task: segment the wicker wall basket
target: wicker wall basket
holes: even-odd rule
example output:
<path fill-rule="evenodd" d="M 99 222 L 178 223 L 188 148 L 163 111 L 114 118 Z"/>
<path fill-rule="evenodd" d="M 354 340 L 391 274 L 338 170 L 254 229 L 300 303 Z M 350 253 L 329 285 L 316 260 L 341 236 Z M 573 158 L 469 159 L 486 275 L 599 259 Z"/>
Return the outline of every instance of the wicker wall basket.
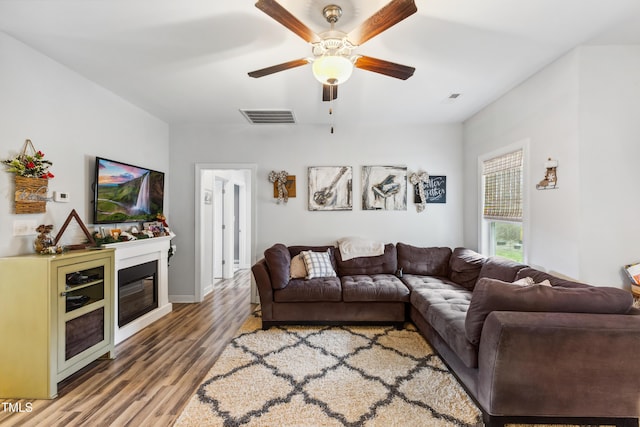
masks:
<path fill-rule="evenodd" d="M 48 188 L 48 179 L 27 177 L 15 175 L 15 214 L 25 214 L 42 213 L 46 212 L 46 200 Z"/>

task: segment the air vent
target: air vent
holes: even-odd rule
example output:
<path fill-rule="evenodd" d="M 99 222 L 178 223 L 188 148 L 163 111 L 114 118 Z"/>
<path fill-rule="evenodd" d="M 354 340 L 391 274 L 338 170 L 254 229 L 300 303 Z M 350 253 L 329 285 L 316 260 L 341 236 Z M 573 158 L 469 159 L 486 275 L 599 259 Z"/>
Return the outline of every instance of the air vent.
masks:
<path fill-rule="evenodd" d="M 240 109 L 240 111 L 250 123 L 255 124 L 295 124 L 295 118 L 291 110 L 279 110 L 275 109 L 261 110 L 256 110 Z"/>
<path fill-rule="evenodd" d="M 458 100 L 459 100 L 462 94 L 460 93 L 451 93 L 449 96 L 441 101 L 444 104 L 451 104 Z"/>

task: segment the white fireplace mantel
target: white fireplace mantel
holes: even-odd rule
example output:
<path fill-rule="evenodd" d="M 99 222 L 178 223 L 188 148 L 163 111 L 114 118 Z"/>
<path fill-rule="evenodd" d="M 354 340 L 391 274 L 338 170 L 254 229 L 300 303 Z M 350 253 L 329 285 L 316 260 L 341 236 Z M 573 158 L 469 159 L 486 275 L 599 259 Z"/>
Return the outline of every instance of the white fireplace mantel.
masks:
<path fill-rule="evenodd" d="M 102 246 L 115 249 L 115 289 L 114 298 L 115 306 L 114 317 L 115 345 L 121 342 L 172 311 L 172 306 L 168 298 L 168 256 L 171 239 L 176 236 L 172 233 L 171 235 L 159 237 L 107 244 Z M 118 270 L 149 262 L 158 261 L 157 283 L 158 287 L 158 307 L 122 327 L 118 327 Z"/>

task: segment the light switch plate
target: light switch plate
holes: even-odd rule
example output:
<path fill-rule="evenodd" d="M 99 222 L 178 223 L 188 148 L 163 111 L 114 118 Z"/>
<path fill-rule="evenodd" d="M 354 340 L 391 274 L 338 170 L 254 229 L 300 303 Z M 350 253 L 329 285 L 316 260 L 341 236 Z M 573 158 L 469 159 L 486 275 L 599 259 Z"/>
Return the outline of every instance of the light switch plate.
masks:
<path fill-rule="evenodd" d="M 39 233 L 35 230 L 38 226 L 36 220 L 14 220 L 13 223 L 13 236 L 21 236 L 36 235 Z"/>

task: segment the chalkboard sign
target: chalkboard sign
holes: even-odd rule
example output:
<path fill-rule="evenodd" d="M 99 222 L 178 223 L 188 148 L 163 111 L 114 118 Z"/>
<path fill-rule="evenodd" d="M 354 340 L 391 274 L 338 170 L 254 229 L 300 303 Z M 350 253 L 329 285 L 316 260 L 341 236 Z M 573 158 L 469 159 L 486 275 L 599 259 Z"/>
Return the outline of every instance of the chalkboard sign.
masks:
<path fill-rule="evenodd" d="M 428 181 L 422 184 L 426 198 L 426 203 L 446 203 L 446 176 L 430 176 Z M 417 184 L 414 188 L 414 203 L 420 203 L 420 199 L 419 192 Z"/>

